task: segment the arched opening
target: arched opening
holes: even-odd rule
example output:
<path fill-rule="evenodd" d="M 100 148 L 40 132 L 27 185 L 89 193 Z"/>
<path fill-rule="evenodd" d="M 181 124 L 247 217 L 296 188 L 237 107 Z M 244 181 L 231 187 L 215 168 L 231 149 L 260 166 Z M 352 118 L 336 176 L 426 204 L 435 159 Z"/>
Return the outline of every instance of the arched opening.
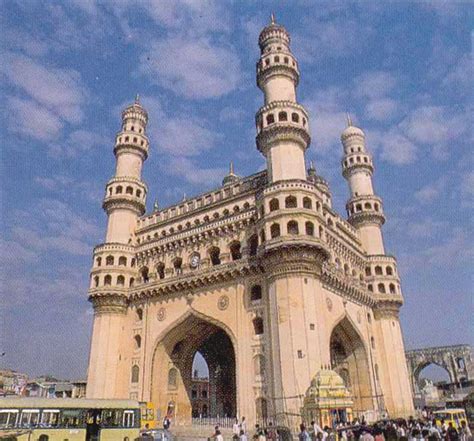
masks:
<path fill-rule="evenodd" d="M 98 287 L 99 285 L 99 276 L 95 276 L 94 279 L 94 287 Z"/>
<path fill-rule="evenodd" d="M 110 286 L 112 283 L 112 276 L 110 275 L 106 275 L 104 278 L 104 285 L 106 286 Z"/>
<path fill-rule="evenodd" d="M 167 411 L 167 403 L 173 401 L 176 420 L 190 422 L 191 416 L 212 417 L 235 417 L 237 401 L 235 355 L 233 343 L 227 332 L 221 327 L 191 313 L 185 319 L 170 330 L 159 343 L 156 348 L 153 359 L 152 386 L 151 399 L 163 416 Z"/>
<path fill-rule="evenodd" d="M 173 265 L 175 272 L 176 275 L 181 275 L 182 273 L 182 258 L 180 257 L 176 257 L 173 261 Z"/>
<path fill-rule="evenodd" d="M 264 325 L 263 320 L 261 317 L 257 317 L 255 318 L 254 318 L 252 322 L 253 322 L 254 330 L 255 335 L 262 335 L 264 332 Z"/>
<path fill-rule="evenodd" d="M 346 316 L 336 325 L 332 332 L 330 340 L 330 350 L 331 364 L 332 368 L 341 375 L 354 398 L 354 411 L 361 411 L 370 408 L 372 404 L 372 392 L 369 374 L 370 372 L 366 349 L 362 340 L 356 329 Z"/>
<path fill-rule="evenodd" d="M 242 255 L 241 252 L 241 246 L 240 242 L 236 241 L 235 241 L 231 243 L 229 248 L 230 248 L 231 257 L 232 261 L 238 260 L 241 259 Z"/>
<path fill-rule="evenodd" d="M 251 289 L 250 298 L 251 302 L 258 301 L 262 299 L 262 289 L 260 285 L 253 285 Z"/>
<path fill-rule="evenodd" d="M 142 268 L 140 272 L 143 284 L 144 283 L 148 283 L 149 281 L 149 270 L 146 266 Z"/>
<path fill-rule="evenodd" d="M 375 274 L 378 275 L 383 275 L 382 267 L 380 266 L 376 266 L 375 269 Z"/>
<path fill-rule="evenodd" d="M 249 255 L 252 256 L 256 256 L 258 247 L 258 236 L 256 235 L 254 235 L 249 238 Z"/>
<path fill-rule="evenodd" d="M 139 379 L 139 368 L 137 365 L 133 365 L 135 366 L 132 366 L 131 375 L 131 382 L 134 383 L 138 383 Z"/>
<path fill-rule="evenodd" d="M 277 223 L 273 223 L 270 228 L 270 232 L 271 238 L 275 238 L 280 236 L 281 232 L 280 231 L 280 225 Z"/>
<path fill-rule="evenodd" d="M 220 249 L 217 247 L 211 247 L 209 250 L 209 255 L 211 262 L 212 265 L 215 266 L 220 264 L 221 263 L 220 256 Z"/>
<path fill-rule="evenodd" d="M 297 206 L 297 200 L 295 196 L 288 196 L 285 200 L 285 208 L 296 208 Z"/>
<path fill-rule="evenodd" d="M 141 336 L 139 335 L 135 335 L 134 338 L 135 345 L 135 349 L 137 349 L 141 348 Z"/>
<path fill-rule="evenodd" d="M 308 221 L 305 223 L 305 227 L 306 235 L 313 236 L 314 236 L 314 224 L 312 222 Z"/>
<path fill-rule="evenodd" d="M 143 318 L 143 310 L 140 308 L 139 308 L 136 310 L 136 314 L 137 320 L 141 321 Z"/>
<path fill-rule="evenodd" d="M 295 221 L 289 221 L 287 225 L 287 231 L 289 235 L 298 235 L 299 233 L 298 223 Z"/>
<path fill-rule="evenodd" d="M 156 271 L 159 278 L 160 279 L 164 279 L 165 277 L 165 267 L 164 263 L 158 263 L 156 267 Z"/>
<path fill-rule="evenodd" d="M 431 361 L 427 361 L 418 366 L 414 373 L 414 378 L 415 400 L 420 398 L 424 401 L 429 400 L 441 400 L 452 393 L 451 384 L 454 381 L 445 367 Z"/>
<path fill-rule="evenodd" d="M 270 199 L 269 206 L 270 212 L 275 211 L 279 209 L 279 200 L 275 198 L 271 200 Z"/>
<path fill-rule="evenodd" d="M 117 278 L 117 285 L 120 286 L 124 286 L 125 284 L 125 277 L 123 275 L 119 275 Z"/>
<path fill-rule="evenodd" d="M 279 121 L 286 121 L 288 120 L 287 113 L 283 111 L 281 111 L 280 113 L 279 111 L 278 117 Z"/>
<path fill-rule="evenodd" d="M 106 257 L 106 265 L 114 265 L 114 257 L 110 255 Z"/>
<path fill-rule="evenodd" d="M 310 198 L 308 197 L 304 197 L 303 200 L 303 207 L 307 209 L 311 209 L 312 207 L 312 202 Z"/>
<path fill-rule="evenodd" d="M 119 266 L 126 266 L 127 264 L 127 258 L 124 256 L 120 256 L 118 262 Z"/>

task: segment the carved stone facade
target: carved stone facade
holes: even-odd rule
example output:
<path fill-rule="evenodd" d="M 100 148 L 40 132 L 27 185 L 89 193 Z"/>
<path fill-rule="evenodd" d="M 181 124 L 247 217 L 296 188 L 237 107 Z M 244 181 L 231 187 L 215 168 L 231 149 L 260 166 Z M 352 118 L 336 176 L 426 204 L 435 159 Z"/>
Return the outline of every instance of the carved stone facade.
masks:
<path fill-rule="evenodd" d="M 387 411 L 393 416 L 408 416 L 414 409 L 398 313 L 403 301 L 395 258 L 385 253 L 381 229 L 384 219 L 381 199 L 372 192 L 373 162 L 365 147 L 364 132 L 350 124 L 340 137 L 344 148 L 343 173 L 351 188 L 347 221 L 332 209 L 330 188 L 312 166 L 306 170 L 305 153 L 311 140 L 307 111 L 296 102 L 296 87 L 299 77 L 297 62 L 290 49 L 288 31 L 272 21 L 260 34 L 261 57 L 257 65 L 257 83 L 264 94 L 265 104 L 256 114 L 257 146 L 268 162 L 266 170 L 242 179 L 231 170 L 220 187 L 166 208 L 143 214 L 147 189 L 141 178 L 141 168 L 148 154 L 147 113 L 138 101 L 124 110 L 122 130 L 118 134 L 114 152 L 117 158 L 116 174 L 107 186 L 104 207 L 109 219 L 105 243 L 95 247 L 89 294 L 95 313 L 88 377 L 88 396 L 92 398 L 131 398 L 154 403 L 161 417 L 168 413 L 177 424 L 191 421 L 192 360 L 197 350 L 205 357 L 209 368 L 209 416 L 245 416 L 249 424 L 267 419 L 292 426 L 298 422 L 304 396 L 318 372 L 329 367 L 344 380 L 355 416 L 367 411 Z"/>
<path fill-rule="evenodd" d="M 456 345 L 452 346 L 433 347 L 406 351 L 406 357 L 408 365 L 413 392 L 415 394 L 420 394 L 419 377 L 422 370 L 429 365 L 434 364 L 443 368 L 447 371 L 450 379 L 450 383 L 458 385 L 474 380 L 474 362 L 472 356 L 472 351 L 470 345 Z"/>

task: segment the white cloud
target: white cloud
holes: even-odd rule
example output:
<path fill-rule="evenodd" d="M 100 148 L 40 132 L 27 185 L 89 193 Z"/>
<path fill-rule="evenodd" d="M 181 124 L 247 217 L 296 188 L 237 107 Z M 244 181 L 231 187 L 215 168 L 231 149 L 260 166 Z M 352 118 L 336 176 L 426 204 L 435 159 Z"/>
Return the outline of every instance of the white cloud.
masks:
<path fill-rule="evenodd" d="M 80 76 L 78 72 L 71 69 L 48 68 L 29 58 L 21 55 L 7 53 L 0 68 L 0 72 L 7 78 L 10 83 L 22 91 L 26 93 L 41 106 L 42 106 L 62 120 L 71 123 L 79 123 L 83 117 L 83 112 L 82 107 L 85 102 L 87 94 L 81 82 Z"/>
<path fill-rule="evenodd" d="M 239 57 L 232 48 L 212 44 L 207 38 L 191 39 L 180 36 L 177 36 L 152 42 L 149 48 L 140 58 L 140 71 L 148 76 L 152 82 L 183 96 L 191 99 L 214 98 L 227 94 L 237 88 L 242 77 Z"/>
<path fill-rule="evenodd" d="M 417 146 L 395 128 L 392 128 L 386 131 L 370 130 L 366 131 L 367 142 L 372 150 L 379 150 L 381 159 L 396 165 L 405 165 L 413 163 L 417 157 Z"/>
<path fill-rule="evenodd" d="M 419 190 L 415 192 L 414 196 L 417 201 L 421 203 L 430 203 L 434 201 L 441 193 L 441 192 L 446 190 L 446 179 L 442 178 L 437 181 L 429 184 L 423 187 Z"/>
<path fill-rule="evenodd" d="M 370 71 L 362 74 L 354 80 L 355 92 L 356 96 L 363 97 L 371 99 L 385 97 L 394 89 L 398 81 L 392 73 L 383 71 Z"/>
<path fill-rule="evenodd" d="M 101 149 L 107 148 L 112 149 L 113 140 L 106 137 L 100 134 L 95 130 L 88 130 L 78 129 L 80 130 L 75 130 L 70 133 L 65 140 L 60 143 L 53 143 L 48 145 L 48 155 L 56 159 L 73 158 L 77 157 L 81 153 L 85 152 L 94 148 Z"/>
<path fill-rule="evenodd" d="M 204 184 L 208 187 L 212 184 L 217 184 L 221 182 L 223 178 L 227 173 L 227 169 L 222 167 L 215 167 L 201 168 L 194 162 L 186 158 L 182 158 L 172 157 L 166 167 L 167 171 L 172 175 L 183 178 L 188 182 L 195 185 L 200 185 Z"/>
<path fill-rule="evenodd" d="M 406 225 L 405 223 L 407 234 L 413 238 L 420 238 L 422 239 L 431 237 L 443 229 L 447 228 L 450 225 L 446 222 L 440 221 L 435 221 L 431 219 L 426 219 L 419 222 L 408 222 Z"/>
<path fill-rule="evenodd" d="M 366 113 L 367 117 L 373 120 L 380 121 L 384 121 L 393 117 L 396 113 L 398 108 L 398 104 L 395 100 L 388 98 L 383 98 L 381 99 L 375 99 L 368 102 L 366 106 Z"/>
<path fill-rule="evenodd" d="M 459 60 L 446 75 L 441 84 L 451 90 L 455 90 L 461 93 L 466 93 L 469 95 L 471 94 L 473 73 L 473 63 L 471 54 L 464 54 Z"/>
<path fill-rule="evenodd" d="M 51 112 L 46 108 L 39 105 L 33 100 L 26 100 L 14 97 L 8 98 L 9 111 L 8 120 L 8 127 L 11 132 L 38 139 L 38 140 L 45 141 L 56 139 L 59 135 L 63 127 L 63 123 L 59 117 Z"/>

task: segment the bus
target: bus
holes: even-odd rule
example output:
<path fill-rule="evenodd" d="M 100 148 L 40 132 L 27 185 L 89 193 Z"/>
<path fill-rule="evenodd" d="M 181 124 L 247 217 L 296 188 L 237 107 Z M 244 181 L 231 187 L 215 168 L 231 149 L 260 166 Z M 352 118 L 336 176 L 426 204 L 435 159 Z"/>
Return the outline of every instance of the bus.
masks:
<path fill-rule="evenodd" d="M 148 429 L 155 429 L 157 426 L 157 416 L 155 412 L 155 408 L 153 402 L 140 402 L 141 418 L 141 429 L 145 430 Z"/>
<path fill-rule="evenodd" d="M 140 409 L 138 401 L 128 400 L 53 398 L 7 398 L 0 398 L 0 440 L 6 441 L 133 441 L 139 437 L 140 425 Z"/>
<path fill-rule="evenodd" d="M 443 422 L 448 425 L 451 423 L 455 429 L 461 428 L 461 424 L 464 420 L 468 425 L 468 421 L 467 419 L 465 410 L 461 408 L 453 408 L 451 409 L 445 409 L 433 412 L 433 416 L 435 420 L 437 426 L 441 427 Z"/>

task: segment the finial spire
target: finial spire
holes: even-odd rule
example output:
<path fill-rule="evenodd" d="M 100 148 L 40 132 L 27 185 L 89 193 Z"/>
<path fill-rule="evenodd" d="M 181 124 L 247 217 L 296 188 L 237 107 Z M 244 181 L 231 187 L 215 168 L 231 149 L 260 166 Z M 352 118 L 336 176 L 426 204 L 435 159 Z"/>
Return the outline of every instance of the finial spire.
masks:
<path fill-rule="evenodd" d="M 271 14 L 271 23 L 272 25 L 275 24 L 275 16 L 273 12 Z"/>
<path fill-rule="evenodd" d="M 347 122 L 347 126 L 349 127 L 353 125 L 352 120 L 349 113 L 346 113 Z"/>
<path fill-rule="evenodd" d="M 230 161 L 229 168 L 229 174 L 233 175 L 234 173 L 234 168 L 233 161 Z"/>
<path fill-rule="evenodd" d="M 139 104 L 140 100 L 140 97 L 138 93 L 137 93 L 135 97 L 135 103 L 138 104 Z"/>
<path fill-rule="evenodd" d="M 315 170 L 314 161 L 312 160 L 310 160 L 310 170 Z"/>
<path fill-rule="evenodd" d="M 153 210 L 156 211 L 160 210 L 159 209 L 159 206 L 158 201 L 156 198 L 153 205 Z"/>

